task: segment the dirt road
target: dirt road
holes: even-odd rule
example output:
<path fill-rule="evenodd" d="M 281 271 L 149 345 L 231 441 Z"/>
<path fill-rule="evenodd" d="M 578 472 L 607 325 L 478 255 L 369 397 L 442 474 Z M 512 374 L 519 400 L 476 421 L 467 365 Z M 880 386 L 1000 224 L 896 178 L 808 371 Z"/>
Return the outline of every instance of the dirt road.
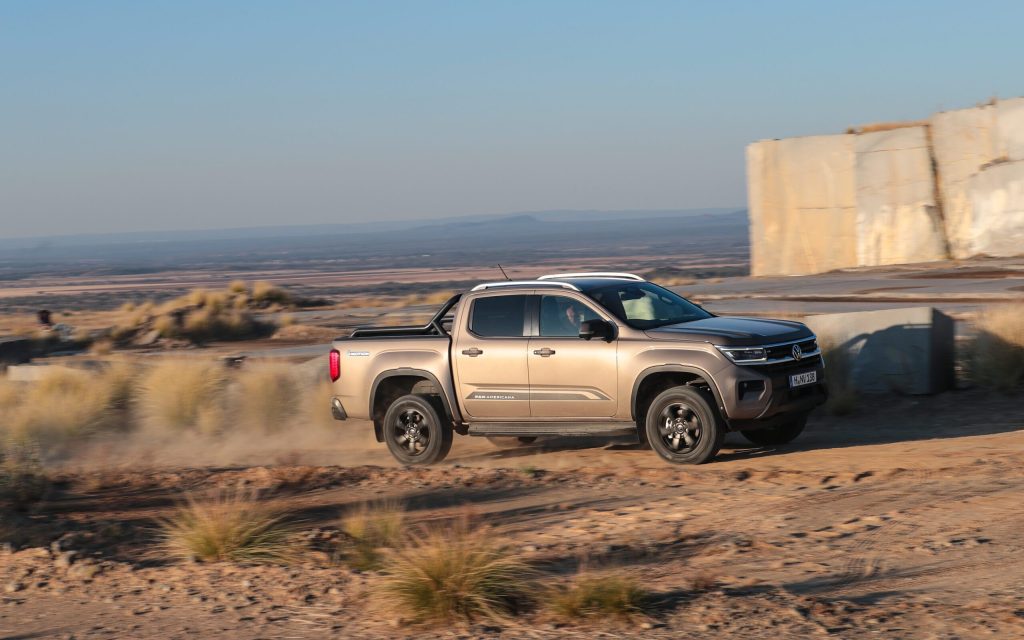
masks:
<path fill-rule="evenodd" d="M 25 523 L 41 543 L 58 531 L 73 531 L 62 543 L 96 557 L 69 567 L 48 548 L 29 548 L 0 558 L 0 638 L 93 637 L 341 637 L 765 637 L 1024 638 L 1024 406 L 1017 398 L 962 392 L 924 400 L 900 399 L 875 403 L 854 417 L 817 419 L 797 444 L 776 450 L 750 448 L 734 435 L 716 463 L 698 467 L 668 467 L 651 452 L 593 442 L 562 440 L 502 451 L 479 439 L 459 439 L 447 466 L 413 470 L 398 469 L 359 424 L 342 425 L 350 433 L 331 449 L 292 452 L 292 464 L 74 474 Z M 254 487 L 293 509 L 316 538 L 330 532 L 345 509 L 364 500 L 400 496 L 417 522 L 447 518 L 467 510 L 557 579 L 585 566 L 591 571 L 620 570 L 636 576 L 659 595 L 659 604 L 650 617 L 623 623 L 563 627 L 538 612 L 512 623 L 453 629 L 409 626 L 404 614 L 365 596 L 372 578 L 315 559 L 296 567 L 238 567 L 166 564 L 152 555 L 151 519 L 167 512 L 181 491 L 240 484 Z"/>

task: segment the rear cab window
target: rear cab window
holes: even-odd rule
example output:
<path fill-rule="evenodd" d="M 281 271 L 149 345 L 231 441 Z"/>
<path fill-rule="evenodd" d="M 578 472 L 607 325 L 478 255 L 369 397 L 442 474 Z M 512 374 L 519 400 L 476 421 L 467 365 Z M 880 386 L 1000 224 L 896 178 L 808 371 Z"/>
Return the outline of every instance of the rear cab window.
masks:
<path fill-rule="evenodd" d="M 469 329 L 474 335 L 486 338 L 525 337 L 527 295 L 503 295 L 477 298 L 473 302 L 470 312 Z"/>

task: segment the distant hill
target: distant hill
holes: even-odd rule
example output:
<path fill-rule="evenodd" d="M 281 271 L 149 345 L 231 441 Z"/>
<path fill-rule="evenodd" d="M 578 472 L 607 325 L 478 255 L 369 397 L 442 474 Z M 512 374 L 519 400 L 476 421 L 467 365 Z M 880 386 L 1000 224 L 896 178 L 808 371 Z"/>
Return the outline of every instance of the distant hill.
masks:
<path fill-rule="evenodd" d="M 448 229 L 476 225 L 523 225 L 541 222 L 556 222 L 626 220 L 661 218 L 674 218 L 735 213 L 741 208 L 705 208 L 670 210 L 556 210 L 437 218 L 430 220 L 387 220 L 370 223 L 350 223 L 251 227 L 199 230 L 146 231 L 114 233 L 63 235 L 17 238 L 0 238 L 0 251 L 24 249 L 48 249 L 62 247 L 108 246 L 126 244 L 258 239 L 273 239 L 330 236 L 430 229 Z"/>

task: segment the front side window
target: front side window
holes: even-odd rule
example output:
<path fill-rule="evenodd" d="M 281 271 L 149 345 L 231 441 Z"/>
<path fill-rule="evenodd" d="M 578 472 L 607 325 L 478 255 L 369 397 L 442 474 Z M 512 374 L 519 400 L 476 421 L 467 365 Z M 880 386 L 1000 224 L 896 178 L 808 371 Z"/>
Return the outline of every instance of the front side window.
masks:
<path fill-rule="evenodd" d="M 539 335 L 543 337 L 579 337 L 580 327 L 583 321 L 600 318 L 597 313 L 581 302 L 565 296 L 550 296 L 546 295 L 541 297 L 539 325 Z"/>
<path fill-rule="evenodd" d="M 476 335 L 482 337 L 523 337 L 527 295 L 510 295 L 508 296 L 495 296 L 479 298 L 473 302 L 471 313 L 470 330 Z"/>
<path fill-rule="evenodd" d="M 711 314 L 673 292 L 648 282 L 635 282 L 629 281 L 597 288 L 586 292 L 588 296 L 592 298 L 616 317 L 635 329 L 645 329 L 688 322 L 711 317 Z"/>

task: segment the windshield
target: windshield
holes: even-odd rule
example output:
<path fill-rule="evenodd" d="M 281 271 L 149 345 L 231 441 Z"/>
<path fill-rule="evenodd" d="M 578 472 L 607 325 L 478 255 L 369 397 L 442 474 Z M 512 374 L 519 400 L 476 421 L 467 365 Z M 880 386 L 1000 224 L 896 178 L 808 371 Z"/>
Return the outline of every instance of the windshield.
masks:
<path fill-rule="evenodd" d="M 608 311 L 631 327 L 638 329 L 647 329 L 713 317 L 710 313 L 669 290 L 648 282 L 623 281 L 584 292 Z"/>

